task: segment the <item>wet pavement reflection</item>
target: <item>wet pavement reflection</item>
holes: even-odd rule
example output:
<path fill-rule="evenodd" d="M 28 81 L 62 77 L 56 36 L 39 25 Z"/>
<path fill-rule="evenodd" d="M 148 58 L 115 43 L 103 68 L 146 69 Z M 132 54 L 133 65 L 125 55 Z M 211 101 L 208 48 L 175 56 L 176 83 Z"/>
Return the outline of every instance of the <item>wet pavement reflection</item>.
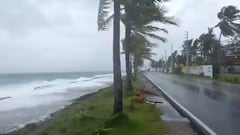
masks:
<path fill-rule="evenodd" d="M 197 78 L 180 75 L 174 75 L 164 74 L 157 72 L 149 72 L 145 74 L 153 80 L 157 85 L 163 89 L 181 104 L 211 128 L 220 135 L 240 135 L 240 85 L 235 85 L 223 83 L 220 83 L 211 79 Z"/>

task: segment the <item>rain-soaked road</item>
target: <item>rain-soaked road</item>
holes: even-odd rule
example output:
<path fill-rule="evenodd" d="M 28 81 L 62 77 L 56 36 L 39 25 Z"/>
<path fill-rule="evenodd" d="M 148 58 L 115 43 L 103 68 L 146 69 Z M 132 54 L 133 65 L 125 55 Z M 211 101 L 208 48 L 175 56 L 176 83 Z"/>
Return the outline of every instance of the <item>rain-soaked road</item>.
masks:
<path fill-rule="evenodd" d="M 187 109 L 191 112 L 201 120 L 212 129 L 219 135 L 240 135 L 240 85 L 233 85 L 229 84 L 221 83 L 208 79 L 200 79 L 182 76 L 174 75 L 163 74 L 158 72 L 149 72 L 144 74 L 148 77 L 163 89 L 171 96 Z"/>

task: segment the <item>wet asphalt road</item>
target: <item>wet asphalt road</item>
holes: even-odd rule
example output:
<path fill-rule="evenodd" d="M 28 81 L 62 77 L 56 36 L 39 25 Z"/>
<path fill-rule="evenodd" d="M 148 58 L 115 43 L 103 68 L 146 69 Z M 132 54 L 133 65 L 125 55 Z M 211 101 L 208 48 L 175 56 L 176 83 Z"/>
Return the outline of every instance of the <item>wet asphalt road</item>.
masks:
<path fill-rule="evenodd" d="M 240 135 L 240 85 L 236 85 L 221 83 L 208 79 L 197 78 L 189 77 L 181 75 L 174 75 L 164 74 L 157 72 L 149 72 L 144 74 L 149 77 L 170 95 L 182 105 L 196 116 L 212 129 L 219 135 Z"/>

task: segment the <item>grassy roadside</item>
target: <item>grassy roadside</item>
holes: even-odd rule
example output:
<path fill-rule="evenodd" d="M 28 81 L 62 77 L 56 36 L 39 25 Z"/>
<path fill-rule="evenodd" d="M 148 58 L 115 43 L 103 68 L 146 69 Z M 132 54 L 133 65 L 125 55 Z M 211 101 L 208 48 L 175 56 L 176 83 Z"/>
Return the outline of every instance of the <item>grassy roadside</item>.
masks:
<path fill-rule="evenodd" d="M 129 92 L 124 91 L 124 114 L 120 114 L 116 116 L 112 116 L 113 96 L 112 87 L 109 87 L 96 94 L 94 98 L 73 105 L 57 114 L 55 118 L 51 122 L 49 127 L 39 135 L 125 135 L 123 134 L 132 135 L 159 135 L 167 133 L 167 129 L 165 125 L 160 121 L 160 112 L 151 105 L 144 103 L 134 103 L 134 108 L 130 110 L 130 101 L 135 93 Z M 135 89 L 139 89 L 140 85 L 139 83 L 135 83 Z"/>
<path fill-rule="evenodd" d="M 229 83 L 234 84 L 240 84 L 240 76 L 239 75 L 229 74 L 224 74 L 220 75 L 220 76 L 217 80 L 221 82 Z"/>
<path fill-rule="evenodd" d="M 239 75 L 229 74 L 222 74 L 216 79 L 211 79 L 211 78 L 198 75 L 194 75 L 182 74 L 172 74 L 175 75 L 180 76 L 182 77 L 192 79 L 190 78 L 209 80 L 214 80 L 220 82 L 232 84 L 240 84 L 240 77 Z"/>
<path fill-rule="evenodd" d="M 200 79 L 204 79 L 207 80 L 205 79 L 210 80 L 212 79 L 209 77 L 204 76 L 200 75 L 186 74 L 172 74 L 175 75 L 187 78 L 191 79 L 192 78 Z"/>

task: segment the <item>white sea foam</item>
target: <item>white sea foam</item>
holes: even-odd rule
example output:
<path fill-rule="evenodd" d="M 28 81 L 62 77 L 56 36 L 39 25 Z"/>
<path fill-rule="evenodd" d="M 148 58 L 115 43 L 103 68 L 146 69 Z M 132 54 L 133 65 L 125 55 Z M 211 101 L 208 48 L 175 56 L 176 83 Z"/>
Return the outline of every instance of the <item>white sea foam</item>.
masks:
<path fill-rule="evenodd" d="M 108 85 L 112 83 L 113 79 L 113 78 L 112 74 L 104 74 L 100 75 L 96 75 L 91 77 L 82 77 L 75 79 L 58 79 L 50 81 L 37 81 L 26 83 L 13 85 L 9 85 L 0 87 L 0 98 L 3 97 L 11 97 L 11 98 L 0 100 L 0 111 L 4 111 L 17 109 L 22 108 L 27 108 L 41 105 L 50 104 L 54 102 L 56 102 L 64 100 L 69 100 L 83 95 L 89 93 L 93 92 L 100 88 L 106 87 Z M 78 91 L 77 95 L 70 94 L 75 92 Z M 75 88 L 77 89 L 72 89 Z"/>

